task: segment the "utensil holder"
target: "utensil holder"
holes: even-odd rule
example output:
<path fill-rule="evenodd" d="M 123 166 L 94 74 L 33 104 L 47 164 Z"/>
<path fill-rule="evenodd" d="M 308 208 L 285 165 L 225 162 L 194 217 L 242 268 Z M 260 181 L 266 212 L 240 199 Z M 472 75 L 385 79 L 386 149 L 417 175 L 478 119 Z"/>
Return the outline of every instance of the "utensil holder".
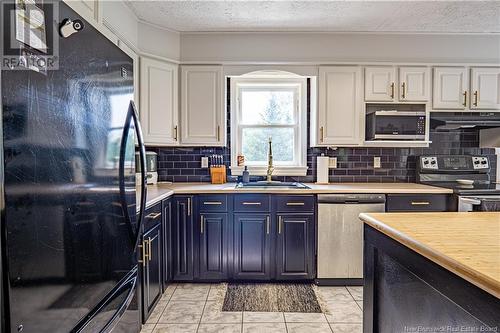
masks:
<path fill-rule="evenodd" d="M 224 166 L 218 166 L 216 167 L 212 166 L 211 168 L 210 166 L 211 183 L 214 184 L 222 184 L 226 183 L 226 167 Z"/>

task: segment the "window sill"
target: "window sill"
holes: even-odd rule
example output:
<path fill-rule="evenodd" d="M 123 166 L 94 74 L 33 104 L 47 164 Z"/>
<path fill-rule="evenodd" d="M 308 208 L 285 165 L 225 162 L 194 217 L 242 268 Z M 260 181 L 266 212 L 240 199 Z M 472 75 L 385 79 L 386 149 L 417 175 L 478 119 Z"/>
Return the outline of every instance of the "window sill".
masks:
<path fill-rule="evenodd" d="M 301 167 L 303 166 L 275 166 L 272 176 L 306 176 L 308 168 L 307 166 Z M 249 166 L 248 170 L 251 176 L 267 176 L 267 166 Z M 243 174 L 244 167 L 240 166 L 230 166 L 232 176 L 239 176 Z"/>

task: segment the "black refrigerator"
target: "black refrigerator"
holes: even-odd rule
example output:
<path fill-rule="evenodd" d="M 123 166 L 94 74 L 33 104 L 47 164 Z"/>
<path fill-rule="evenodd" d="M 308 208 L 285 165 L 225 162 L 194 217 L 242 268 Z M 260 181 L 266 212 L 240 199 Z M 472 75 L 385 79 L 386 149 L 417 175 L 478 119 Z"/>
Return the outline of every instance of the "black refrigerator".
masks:
<path fill-rule="evenodd" d="M 1 134 L 0 156 L 2 160 L 0 181 L 2 276 L 2 332 L 56 333 L 61 332 L 140 332 L 140 305 L 137 294 L 138 281 L 136 248 L 142 217 L 136 217 L 135 141 L 139 144 L 143 164 L 144 151 L 133 98 L 133 62 L 127 55 L 62 2 L 53 2 L 58 8 L 58 14 L 48 7 L 49 1 L 39 1 L 39 8 L 46 10 L 45 17 L 48 45 L 57 37 L 59 68 L 55 70 L 1 70 Z M 74 34 L 64 37 L 58 33 L 61 23 L 68 19 L 84 23 Z M 11 38 L 15 32 L 4 29 L 3 38 Z M 31 47 L 19 43 L 20 47 L 29 52 Z M 143 187 L 141 201 L 146 196 Z"/>

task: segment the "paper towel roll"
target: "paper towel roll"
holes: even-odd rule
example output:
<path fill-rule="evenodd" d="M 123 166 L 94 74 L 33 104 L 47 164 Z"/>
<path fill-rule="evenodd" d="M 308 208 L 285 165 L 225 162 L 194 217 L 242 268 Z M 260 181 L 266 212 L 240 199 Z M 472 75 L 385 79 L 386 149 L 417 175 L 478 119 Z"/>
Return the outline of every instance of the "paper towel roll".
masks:
<path fill-rule="evenodd" d="M 329 157 L 327 156 L 318 156 L 317 159 L 317 182 L 315 183 L 322 184 L 328 184 L 329 182 Z"/>

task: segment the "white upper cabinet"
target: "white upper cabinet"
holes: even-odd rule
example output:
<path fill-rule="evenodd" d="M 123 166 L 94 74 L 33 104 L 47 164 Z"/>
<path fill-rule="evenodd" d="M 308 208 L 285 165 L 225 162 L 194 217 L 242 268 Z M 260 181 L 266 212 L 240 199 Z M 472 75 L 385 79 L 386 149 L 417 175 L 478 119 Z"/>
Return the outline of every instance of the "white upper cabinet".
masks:
<path fill-rule="evenodd" d="M 396 87 L 395 83 L 396 73 L 396 68 L 391 66 L 385 66 L 381 67 L 365 67 L 365 101 L 393 101 L 396 94 Z"/>
<path fill-rule="evenodd" d="M 399 67 L 399 100 L 405 102 L 427 102 L 430 98 L 430 67 Z"/>
<path fill-rule="evenodd" d="M 500 68 L 471 68 L 471 88 L 470 109 L 489 109 L 500 110 Z"/>
<path fill-rule="evenodd" d="M 100 14 L 99 5 L 100 5 L 98 0 L 65 0 L 64 2 L 81 16 L 86 20 L 95 26 L 98 26 L 100 22 Z"/>
<path fill-rule="evenodd" d="M 358 145 L 362 142 L 360 132 L 362 120 L 362 93 L 361 68 L 357 66 L 322 66 L 319 70 L 319 104 L 317 142 L 319 146 L 352 145 Z"/>
<path fill-rule="evenodd" d="M 226 130 L 226 122 L 224 102 L 224 82 L 222 66 L 181 66 L 181 142 L 183 145 L 202 146 L 224 146 L 226 141 L 225 128 Z"/>
<path fill-rule="evenodd" d="M 440 109 L 463 110 L 467 108 L 467 102 L 470 97 L 467 90 L 467 81 L 468 81 L 466 68 L 462 67 L 434 67 L 433 86 L 433 109 Z"/>
<path fill-rule="evenodd" d="M 145 143 L 153 145 L 174 145 L 178 144 L 178 65 L 167 62 L 145 57 L 141 57 L 140 104 L 139 112 Z"/>

